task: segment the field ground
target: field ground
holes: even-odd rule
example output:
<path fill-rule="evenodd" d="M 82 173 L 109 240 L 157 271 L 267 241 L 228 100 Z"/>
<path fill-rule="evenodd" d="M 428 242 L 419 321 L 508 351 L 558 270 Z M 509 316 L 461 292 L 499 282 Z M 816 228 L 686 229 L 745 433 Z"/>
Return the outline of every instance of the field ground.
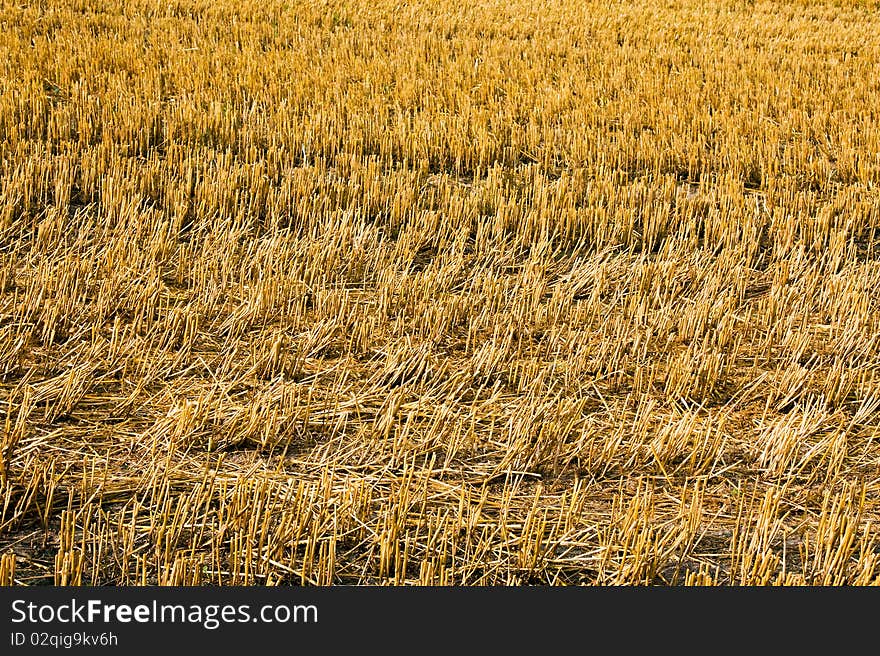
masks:
<path fill-rule="evenodd" d="M 0 583 L 69 584 L 864 584 L 880 582 L 880 397 L 880 13 L 875 2 L 813 2 L 494 0 L 479 1 L 79 0 L 0 2 Z"/>

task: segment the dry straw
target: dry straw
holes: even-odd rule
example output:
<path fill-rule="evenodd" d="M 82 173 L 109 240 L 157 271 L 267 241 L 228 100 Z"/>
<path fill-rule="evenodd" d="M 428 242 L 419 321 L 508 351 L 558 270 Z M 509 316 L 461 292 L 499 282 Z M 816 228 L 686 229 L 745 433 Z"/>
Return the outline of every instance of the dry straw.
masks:
<path fill-rule="evenodd" d="M 880 226 L 880 89 L 874 81 L 880 57 L 880 17 L 863 2 L 481 2 L 247 2 L 64 1 L 0 4 L 0 476 L 0 584 L 234 585 L 785 584 L 835 585 L 880 583 L 878 553 L 880 310 L 877 231 Z"/>

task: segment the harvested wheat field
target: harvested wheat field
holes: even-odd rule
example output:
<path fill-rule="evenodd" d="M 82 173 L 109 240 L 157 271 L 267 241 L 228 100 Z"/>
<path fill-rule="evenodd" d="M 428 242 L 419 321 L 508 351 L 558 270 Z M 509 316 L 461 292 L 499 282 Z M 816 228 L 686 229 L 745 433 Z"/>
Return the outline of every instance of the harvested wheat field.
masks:
<path fill-rule="evenodd" d="M 521 0 L 452 1 L 64 0 L 24 3 L 1 1 L 0 12 L 0 582 L 7 584 L 482 585 L 877 584 L 880 580 L 880 163 L 880 13 L 875 3 Z"/>

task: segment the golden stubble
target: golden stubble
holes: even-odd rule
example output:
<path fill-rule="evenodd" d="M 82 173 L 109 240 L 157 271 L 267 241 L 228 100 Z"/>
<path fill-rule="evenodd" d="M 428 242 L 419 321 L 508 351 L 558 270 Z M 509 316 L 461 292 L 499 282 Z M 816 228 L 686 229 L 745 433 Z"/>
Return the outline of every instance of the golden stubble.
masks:
<path fill-rule="evenodd" d="M 878 14 L 863 2 L 483 2 L 250 2 L 62 0 L 50 3 L 0 3 L 0 501 L 0 585 L 165 585 L 868 584 L 880 582 L 876 533 L 880 456 L 878 442 L 880 154 Z"/>

